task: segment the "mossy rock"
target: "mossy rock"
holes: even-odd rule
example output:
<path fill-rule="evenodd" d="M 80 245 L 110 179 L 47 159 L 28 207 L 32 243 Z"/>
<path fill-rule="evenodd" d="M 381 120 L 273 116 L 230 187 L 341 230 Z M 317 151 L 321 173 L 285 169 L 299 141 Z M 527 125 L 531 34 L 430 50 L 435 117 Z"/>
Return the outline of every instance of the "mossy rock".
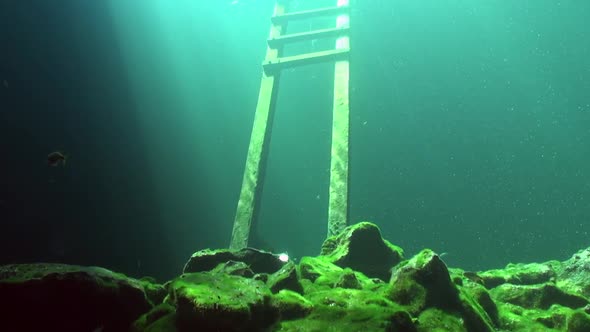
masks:
<path fill-rule="evenodd" d="M 547 283 L 547 282 L 554 281 L 557 275 L 555 269 L 555 264 L 549 263 L 512 264 L 509 264 L 503 269 L 490 270 L 478 273 L 478 277 L 482 280 L 485 287 L 491 289 L 503 284 L 526 285 L 531 285 Z"/>
<path fill-rule="evenodd" d="M 177 308 L 177 322 L 183 331 L 197 328 L 216 329 L 226 331 L 248 331 L 261 329 L 271 326 L 279 317 L 278 310 L 270 305 L 271 299 L 271 293 L 265 284 L 260 281 L 236 276 L 211 273 L 194 273 L 182 275 L 169 285 L 172 301 Z"/>
<path fill-rule="evenodd" d="M 131 332 L 150 332 L 169 331 L 171 332 L 176 331 L 176 308 L 168 304 L 160 304 L 142 316 L 134 322 Z"/>
<path fill-rule="evenodd" d="M 309 301 L 299 294 L 295 292 L 288 290 L 281 290 L 276 294 L 272 297 L 271 304 L 272 306 L 276 307 L 280 315 L 281 320 L 290 320 L 305 317 L 312 311 L 313 307 L 313 303 Z"/>
<path fill-rule="evenodd" d="M 413 322 L 409 314 L 400 306 L 371 291 L 337 288 L 330 290 L 319 291 L 306 296 L 313 304 L 313 309 L 305 318 L 288 321 L 282 321 L 276 330 L 284 332 L 289 331 L 341 331 L 345 332 L 362 331 L 405 331 L 409 332 L 413 331 Z"/>
<path fill-rule="evenodd" d="M 586 332 L 590 331 L 590 316 L 586 313 L 579 311 L 575 311 L 567 320 L 567 332 Z"/>
<path fill-rule="evenodd" d="M 523 286 L 518 285 L 506 284 L 494 288 L 490 292 L 495 301 L 511 303 L 525 308 L 536 309 L 547 309 L 553 305 L 557 304 L 574 309 L 583 307 L 588 305 L 588 300 L 581 296 L 564 292 L 553 284 L 549 283 L 548 284 Z"/>
<path fill-rule="evenodd" d="M 59 264 L 46 264 L 14 264 L 0 267 L 0 300 L 6 304 L 2 308 L 2 324 L 16 331 L 41 331 L 45 330 L 66 331 L 90 331 L 99 328 L 105 331 L 126 331 L 136 319 L 151 309 L 152 305 L 147 296 L 144 287 L 147 283 L 98 267 L 88 267 Z"/>
<path fill-rule="evenodd" d="M 273 293 L 276 293 L 284 289 L 290 290 L 298 293 L 303 294 L 304 290 L 299 280 L 299 274 L 297 270 L 297 266 L 292 262 L 287 262 L 280 270 L 269 276 L 267 283 L 268 286 Z"/>
<path fill-rule="evenodd" d="M 279 255 L 269 252 L 252 248 L 244 248 L 239 250 L 221 249 L 212 250 L 208 249 L 201 250 L 196 252 L 192 255 L 184 266 L 183 273 L 207 272 L 212 270 L 221 264 L 229 261 L 240 262 L 247 264 L 250 270 L 254 273 L 273 273 L 279 270 L 285 264 L 279 259 Z"/>
<path fill-rule="evenodd" d="M 326 239 L 322 246 L 321 255 L 326 257 L 328 261 L 343 268 L 347 267 L 364 274 L 372 278 L 379 278 L 385 281 L 389 280 L 391 268 L 403 259 L 403 250 L 382 238 L 379 228 L 375 224 L 368 222 L 361 222 L 346 228 L 339 234 Z"/>
<path fill-rule="evenodd" d="M 418 317 L 418 332 L 468 332 L 467 328 L 464 325 L 462 318 L 436 308 L 431 308 L 422 312 Z"/>

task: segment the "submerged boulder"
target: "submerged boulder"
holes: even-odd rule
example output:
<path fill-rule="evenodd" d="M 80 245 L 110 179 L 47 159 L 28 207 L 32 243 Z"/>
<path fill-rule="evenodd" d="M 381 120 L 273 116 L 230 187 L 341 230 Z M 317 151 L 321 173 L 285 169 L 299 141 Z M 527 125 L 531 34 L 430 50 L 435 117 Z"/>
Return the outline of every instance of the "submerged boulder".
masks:
<path fill-rule="evenodd" d="M 306 256 L 301 258 L 299 265 L 299 267 L 301 278 L 310 280 L 311 282 L 315 282 L 319 279 L 323 281 L 325 278 L 332 279 L 336 279 L 342 272 L 344 269 L 331 263 L 326 260 L 319 257 L 314 257 Z"/>
<path fill-rule="evenodd" d="M 305 317 L 312 311 L 313 307 L 313 303 L 306 299 L 298 293 L 288 290 L 282 290 L 273 296 L 272 302 L 272 306 L 277 308 L 279 312 L 281 319 L 286 320 L 291 320 Z"/>
<path fill-rule="evenodd" d="M 457 308 L 459 303 L 459 292 L 451 280 L 448 269 L 440 257 L 430 250 L 426 249 L 410 259 L 402 263 L 394 269 L 390 282 L 390 299 L 411 308 L 411 312 L 417 313 L 429 307 L 437 307 L 442 309 L 453 308 Z"/>
<path fill-rule="evenodd" d="M 228 261 L 220 264 L 211 271 L 213 273 L 218 273 L 230 275 L 236 275 L 251 278 L 256 274 L 250 269 L 249 265 L 243 262 Z"/>
<path fill-rule="evenodd" d="M 580 250 L 569 259 L 563 262 L 559 267 L 557 274 L 557 284 L 560 288 L 568 290 L 568 291 L 578 293 L 586 297 L 590 297 L 590 248 L 585 248 L 587 249 Z"/>
<path fill-rule="evenodd" d="M 147 282 L 129 278 L 100 267 L 87 267 L 58 264 L 15 264 L 0 267 L 0 290 L 2 325 L 16 331 L 89 331 L 100 330 L 105 332 L 112 331 L 127 331 L 132 322 L 145 312 L 149 311 L 152 305 L 145 293 Z"/>
<path fill-rule="evenodd" d="M 403 258 L 403 250 L 382 238 L 379 228 L 375 224 L 368 222 L 361 222 L 344 229 L 340 234 L 331 237 L 325 240 L 322 246 L 321 255 L 327 257 L 329 261 L 343 268 L 347 267 L 371 277 L 389 281 L 391 268 L 400 262 Z"/>
<path fill-rule="evenodd" d="M 192 273 L 184 274 L 170 283 L 169 287 L 170 295 L 168 302 L 176 306 L 176 323 L 180 330 L 185 331 L 195 330 L 236 332 L 245 331 L 259 331 L 272 325 L 279 317 L 279 310 L 271 305 L 271 293 L 264 283 L 260 281 L 243 277 L 218 273 Z"/>
<path fill-rule="evenodd" d="M 286 263 L 279 259 L 279 255 L 273 253 L 252 248 L 244 248 L 239 250 L 221 249 L 214 250 L 206 249 L 195 252 L 190 258 L 183 269 L 183 273 L 189 273 L 209 271 L 215 268 L 220 264 L 230 261 L 245 263 L 255 273 L 266 273 L 271 274 L 279 270 Z"/>
<path fill-rule="evenodd" d="M 389 299 L 404 306 L 411 314 L 419 316 L 420 323 L 428 326 L 439 322 L 453 331 L 462 331 L 453 327 L 459 324 L 467 331 L 494 331 L 493 322 L 470 292 L 459 289 L 451 279 L 448 269 L 440 257 L 431 250 L 425 249 L 407 261 L 403 262 L 395 268 L 390 281 L 390 287 L 387 293 Z"/>
<path fill-rule="evenodd" d="M 288 262 L 285 266 L 275 273 L 268 277 L 267 284 L 273 293 L 277 293 L 282 290 L 290 290 L 298 293 L 303 295 L 303 288 L 299 280 L 299 278 L 296 265 L 292 262 Z"/>
<path fill-rule="evenodd" d="M 337 281 L 335 282 L 334 287 L 346 288 L 351 289 L 362 289 L 363 287 L 356 274 L 352 270 L 347 268 L 343 272 L 339 277 Z"/>
<path fill-rule="evenodd" d="M 583 312 L 575 312 L 568 318 L 567 323 L 567 332 L 585 332 L 590 331 L 590 316 Z"/>
<path fill-rule="evenodd" d="M 581 296 L 568 293 L 550 283 L 539 285 L 520 285 L 504 284 L 491 290 L 492 297 L 498 301 L 514 304 L 526 308 L 547 309 L 553 305 L 557 304 L 565 307 L 574 308 L 582 308 L 588 304 L 588 300 Z"/>
<path fill-rule="evenodd" d="M 278 255 L 249 248 L 237 251 L 225 250 L 204 250 L 194 254 L 185 267 L 186 271 L 201 271 L 183 274 L 161 286 L 148 277 L 137 280 L 100 268 L 50 264 L 8 265 L 0 268 L 0 312 L 3 316 L 2 325 L 16 331 L 56 331 L 176 332 L 205 331 L 250 332 L 341 331 L 425 332 L 446 331 L 460 332 L 523 331 L 590 332 L 590 280 L 590 249 L 583 250 L 567 261 L 526 264 L 509 264 L 506 268 L 487 271 L 464 271 L 458 268 L 449 269 L 439 255 L 427 248 L 407 260 L 403 260 L 402 251 L 381 238 L 378 227 L 369 223 L 361 223 L 348 228 L 340 235 L 326 240 L 319 256 L 302 258 L 298 264 L 280 261 Z"/>
<path fill-rule="evenodd" d="M 491 289 L 503 284 L 524 285 L 529 285 L 540 284 L 556 280 L 555 264 L 549 263 L 532 263 L 530 264 L 509 264 L 503 269 L 488 270 L 477 274 L 486 288 Z"/>
<path fill-rule="evenodd" d="M 137 320 L 134 322 L 130 332 L 155 331 L 162 331 L 173 332 L 177 331 L 176 324 L 176 308 L 168 303 L 162 303 L 143 315 Z"/>

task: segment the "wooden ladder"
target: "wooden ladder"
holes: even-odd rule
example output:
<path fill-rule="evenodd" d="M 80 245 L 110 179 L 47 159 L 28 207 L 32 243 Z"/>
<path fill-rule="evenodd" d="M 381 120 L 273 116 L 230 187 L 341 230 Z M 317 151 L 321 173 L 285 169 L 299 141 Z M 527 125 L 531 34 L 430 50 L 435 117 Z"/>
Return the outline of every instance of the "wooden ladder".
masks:
<path fill-rule="evenodd" d="M 273 119 L 276 106 L 280 76 L 283 69 L 330 61 L 335 62 L 333 106 L 330 178 L 328 217 L 328 236 L 336 235 L 348 224 L 349 146 L 349 55 L 350 51 L 349 38 L 349 23 L 350 11 L 349 0 L 334 0 L 336 6 L 295 12 L 288 12 L 290 0 L 277 0 L 272 18 L 265 59 L 262 64 L 263 70 L 258 99 L 249 146 L 241 190 L 235 217 L 230 245 L 230 249 L 239 249 L 247 247 L 252 225 L 257 218 L 264 179 L 264 172 L 268 154 Z M 336 37 L 336 46 L 332 50 L 300 54 L 293 56 L 282 56 L 284 45 L 291 43 Z M 296 20 L 307 20 L 323 16 L 336 16 L 334 28 L 310 31 L 301 33 L 285 34 L 288 22 Z"/>

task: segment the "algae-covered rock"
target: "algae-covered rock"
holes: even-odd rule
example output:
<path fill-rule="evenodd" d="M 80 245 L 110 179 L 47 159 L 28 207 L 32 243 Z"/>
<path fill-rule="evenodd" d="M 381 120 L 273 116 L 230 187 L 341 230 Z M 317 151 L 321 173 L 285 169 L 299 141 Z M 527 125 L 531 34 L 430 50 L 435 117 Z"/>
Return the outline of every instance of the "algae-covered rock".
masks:
<path fill-rule="evenodd" d="M 481 285 L 477 283 L 470 283 L 461 288 L 461 290 L 469 294 L 469 295 L 485 312 L 495 327 L 500 325 L 499 314 L 497 306 L 486 288 Z"/>
<path fill-rule="evenodd" d="M 586 297 L 590 287 L 590 249 L 581 251 L 564 263 L 554 261 L 528 264 L 509 264 L 506 268 L 481 272 L 449 269 L 439 255 L 426 248 L 408 260 L 403 260 L 402 251 L 381 238 L 378 227 L 369 223 L 360 223 L 325 241 L 320 257 L 303 257 L 299 264 L 281 262 L 277 255 L 249 248 L 237 251 L 225 250 L 204 250 L 194 254 L 185 267 L 185 271 L 202 271 L 182 275 L 162 285 L 147 277 L 137 280 L 104 269 L 51 264 L 13 265 L 0 267 L 0 299 L 2 303 L 3 326 L 16 331 L 46 331 L 186 332 L 193 331 L 256 332 L 294 331 L 343 332 L 371 331 L 398 332 L 493 332 L 590 332 L 590 303 Z"/>
<path fill-rule="evenodd" d="M 322 257 L 310 257 L 306 256 L 301 258 L 299 265 L 300 272 L 301 278 L 311 280 L 309 281 L 315 282 L 319 278 L 328 275 L 338 275 L 344 272 L 342 268 L 333 264 L 326 259 Z"/>
<path fill-rule="evenodd" d="M 500 328 L 504 331 L 513 331 L 522 332 L 537 331 L 541 332 L 574 331 L 590 331 L 586 329 L 588 325 L 585 325 L 587 317 L 582 311 L 569 308 L 558 305 L 554 305 L 545 310 L 533 308 L 534 309 L 528 309 L 508 303 L 503 303 L 499 302 L 501 323 Z"/>
<path fill-rule="evenodd" d="M 303 288 L 299 280 L 297 272 L 296 266 L 293 262 L 289 262 L 278 271 L 273 274 L 269 276 L 267 284 L 273 293 L 277 293 L 281 290 L 285 289 L 293 291 L 302 294 L 303 292 Z"/>
<path fill-rule="evenodd" d="M 155 306 L 161 303 L 167 295 L 167 291 L 163 285 L 157 284 L 153 278 L 144 278 L 146 277 L 140 279 L 141 285 L 144 290 L 145 294 L 152 306 Z"/>
<path fill-rule="evenodd" d="M 290 320 L 304 317 L 310 313 L 313 308 L 313 303 L 309 301 L 299 294 L 295 292 L 288 290 L 282 290 L 273 296 L 271 303 L 272 306 L 278 309 L 278 311 L 282 320 Z"/>
<path fill-rule="evenodd" d="M 408 312 L 404 311 L 396 311 L 390 318 L 389 324 L 387 326 L 385 330 L 387 332 L 418 332 L 418 328 L 414 322 L 414 320 Z"/>
<path fill-rule="evenodd" d="M 459 295 L 459 306 L 458 310 L 451 310 L 452 313 L 459 315 L 468 331 L 495 331 L 493 319 L 489 316 L 487 312 L 470 293 L 461 288 Z"/>
<path fill-rule="evenodd" d="M 220 249 L 214 250 L 206 249 L 195 252 L 190 258 L 183 269 L 183 273 L 188 273 L 210 271 L 221 264 L 229 261 L 242 262 L 246 264 L 255 273 L 266 273 L 271 274 L 279 270 L 285 264 L 279 259 L 279 255 L 264 251 L 252 248 L 244 248 L 240 250 Z"/>
<path fill-rule="evenodd" d="M 387 241 L 382 238 L 379 228 L 375 224 L 368 222 L 362 222 L 346 228 L 338 235 L 326 239 L 322 246 L 321 255 L 326 256 L 330 262 L 341 267 L 347 267 L 371 277 L 379 278 L 387 281 L 390 277 L 390 269 L 397 264 L 403 259 L 403 250 Z"/>
<path fill-rule="evenodd" d="M 132 332 L 167 331 L 171 332 L 176 331 L 176 308 L 171 305 L 163 303 L 153 308 L 148 312 L 143 315 L 133 323 Z"/>
<path fill-rule="evenodd" d="M 490 270 L 478 273 L 477 276 L 482 280 L 485 287 L 490 289 L 506 283 L 517 285 L 529 285 L 540 284 L 555 280 L 556 276 L 555 265 L 550 263 L 532 263 L 530 264 L 509 264 L 503 269 Z"/>
<path fill-rule="evenodd" d="M 252 279 L 261 281 L 265 283 L 269 280 L 270 275 L 266 273 L 256 273 L 252 278 Z"/>
<path fill-rule="evenodd" d="M 577 311 L 570 316 L 567 321 L 567 332 L 586 332 L 590 331 L 590 316 L 583 312 Z"/>
<path fill-rule="evenodd" d="M 579 251 L 570 258 L 562 263 L 559 267 L 557 274 L 558 281 L 557 282 L 558 287 L 573 293 L 576 293 L 584 296 L 590 299 L 590 248 Z"/>
<path fill-rule="evenodd" d="M 523 286 L 519 285 L 505 284 L 497 287 L 491 290 L 492 297 L 497 301 L 514 304 L 526 308 L 531 308 L 546 309 L 555 304 L 571 308 L 581 308 L 588 304 L 588 300 L 581 296 L 568 293 L 560 289 L 553 284 L 549 284 Z"/>
<path fill-rule="evenodd" d="M 176 320 L 176 315 L 173 311 L 161 317 L 157 320 L 153 322 L 149 325 L 145 326 L 140 325 L 134 326 L 134 329 L 130 332 L 184 332 L 177 327 Z"/>
<path fill-rule="evenodd" d="M 366 276 L 349 268 L 344 269 L 329 262 L 324 255 L 319 257 L 303 257 L 300 262 L 299 268 L 302 285 L 304 285 L 305 293 L 307 293 L 309 288 L 314 288 L 313 292 L 319 288 L 331 289 L 336 287 L 360 289 L 365 288 L 369 290 L 376 290 L 387 285 L 379 278 L 370 279 Z M 305 281 L 311 281 L 311 284 Z"/>
<path fill-rule="evenodd" d="M 14 331 L 91 331 L 98 329 L 105 331 L 125 331 L 129 329 L 132 322 L 152 307 L 146 295 L 141 281 L 101 268 L 56 264 L 15 264 L 0 267 L 0 290 L 2 325 Z"/>
<path fill-rule="evenodd" d="M 354 272 L 350 269 L 345 269 L 338 279 L 334 285 L 334 287 L 337 287 L 353 289 L 361 289 L 363 288 L 361 283 Z"/>
<path fill-rule="evenodd" d="M 547 310 L 540 310 L 536 309 L 530 310 L 524 310 L 523 314 L 530 318 L 535 322 L 541 324 L 547 329 L 561 330 L 565 328 L 568 317 L 572 315 L 574 312 L 572 309 L 556 305 L 551 307 Z"/>
<path fill-rule="evenodd" d="M 394 270 L 387 293 L 388 298 L 397 303 L 404 305 L 411 314 L 418 315 L 428 309 L 441 309 L 432 313 L 444 312 L 444 314 L 452 316 L 449 320 L 455 325 L 456 321 L 453 317 L 458 317 L 458 321 L 469 331 L 493 331 L 493 324 L 490 318 L 473 297 L 467 291 L 460 291 L 452 281 L 448 269 L 440 257 L 430 250 L 426 249 L 410 259 L 400 264 Z M 429 318 L 428 321 L 437 321 Z M 446 322 L 448 319 L 443 317 Z"/>
<path fill-rule="evenodd" d="M 433 251 L 426 249 L 402 264 L 395 268 L 390 281 L 390 299 L 398 303 L 412 307 L 413 312 L 417 313 L 427 307 L 454 308 L 458 306 L 458 291 L 451 279 L 447 268 L 443 261 Z"/>
<path fill-rule="evenodd" d="M 213 273 L 221 273 L 229 275 L 233 275 L 245 277 L 247 278 L 251 278 L 256 274 L 251 270 L 249 265 L 243 262 L 237 261 L 232 261 L 230 260 L 220 264 L 210 271 Z"/>
<path fill-rule="evenodd" d="M 313 303 L 313 310 L 305 318 L 281 322 L 276 331 L 340 331 L 344 332 L 363 331 L 415 331 L 411 317 L 402 307 L 386 299 L 374 291 L 338 288 L 325 290 L 319 290 L 306 295 L 307 299 Z"/>
<path fill-rule="evenodd" d="M 439 309 L 433 308 L 425 310 L 419 315 L 418 320 L 418 332 L 432 332 L 439 331 L 468 332 L 467 328 L 464 325 L 462 318 Z"/>
<path fill-rule="evenodd" d="M 181 330 L 198 329 L 220 330 L 229 332 L 234 331 L 254 331 L 271 326 L 278 318 L 278 311 L 270 305 L 271 293 L 264 283 L 260 281 L 236 276 L 217 273 L 193 273 L 183 275 L 172 282 L 169 287 L 171 295 L 171 302 L 177 307 L 177 323 Z"/>

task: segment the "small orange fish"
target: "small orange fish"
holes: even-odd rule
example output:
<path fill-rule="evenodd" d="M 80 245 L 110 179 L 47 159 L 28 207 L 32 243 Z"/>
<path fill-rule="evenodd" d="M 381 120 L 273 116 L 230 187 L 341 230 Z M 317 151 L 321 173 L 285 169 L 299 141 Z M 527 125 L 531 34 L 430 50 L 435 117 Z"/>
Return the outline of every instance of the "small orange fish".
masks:
<path fill-rule="evenodd" d="M 48 165 L 54 167 L 60 165 L 65 166 L 67 158 L 67 156 L 61 152 L 60 151 L 56 151 L 49 154 L 47 158 Z"/>

